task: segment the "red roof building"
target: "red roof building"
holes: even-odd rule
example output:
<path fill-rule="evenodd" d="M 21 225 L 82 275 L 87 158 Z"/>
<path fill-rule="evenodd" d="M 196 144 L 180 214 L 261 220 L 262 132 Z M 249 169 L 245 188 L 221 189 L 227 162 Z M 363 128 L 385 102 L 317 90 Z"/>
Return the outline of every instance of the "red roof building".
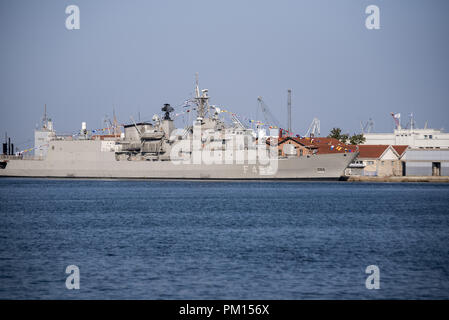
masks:
<path fill-rule="evenodd" d="M 395 146 L 389 145 L 359 145 L 358 148 L 359 154 L 357 158 L 354 162 L 355 165 L 363 165 L 364 167 L 362 173 L 363 175 L 372 176 L 401 176 L 403 172 L 403 167 L 404 165 L 401 159 L 408 147 L 399 145 Z M 351 165 L 347 170 L 351 176 Z"/>
<path fill-rule="evenodd" d="M 349 145 L 345 144 L 334 138 L 323 138 L 319 137 L 315 138 L 305 137 L 302 138 L 298 137 L 284 136 L 278 138 L 279 156 L 285 156 L 285 148 L 281 145 L 288 144 L 293 144 L 298 150 L 297 154 L 298 156 L 317 153 L 317 154 L 340 153 L 344 153 L 357 152 L 357 146 L 353 145 Z M 270 143 L 270 139 L 268 137 L 267 141 L 268 145 Z"/>

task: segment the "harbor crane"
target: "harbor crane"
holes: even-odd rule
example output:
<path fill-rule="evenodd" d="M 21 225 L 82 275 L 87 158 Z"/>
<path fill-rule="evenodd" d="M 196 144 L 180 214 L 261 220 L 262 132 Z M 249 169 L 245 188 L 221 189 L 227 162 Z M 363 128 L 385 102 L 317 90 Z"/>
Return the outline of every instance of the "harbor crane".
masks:
<path fill-rule="evenodd" d="M 374 122 L 370 117 L 369 119 L 365 124 L 361 121 L 360 123 L 361 129 L 362 134 L 369 133 L 373 130 L 374 126 Z"/>
<path fill-rule="evenodd" d="M 314 118 L 308 129 L 306 135 L 305 133 L 306 138 L 307 136 L 314 137 L 319 137 L 320 135 L 320 121 L 318 118 Z"/>
<path fill-rule="evenodd" d="M 271 112 L 268 106 L 263 100 L 261 96 L 260 95 L 257 99 L 258 101 L 266 122 L 272 125 L 277 127 L 279 130 L 281 127 L 279 122 L 276 118 Z"/>

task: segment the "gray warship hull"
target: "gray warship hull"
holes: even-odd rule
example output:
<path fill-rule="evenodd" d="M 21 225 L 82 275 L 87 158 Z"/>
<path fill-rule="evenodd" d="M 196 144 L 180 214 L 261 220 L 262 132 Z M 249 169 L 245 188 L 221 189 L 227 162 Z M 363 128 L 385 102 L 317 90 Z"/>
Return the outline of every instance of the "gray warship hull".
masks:
<path fill-rule="evenodd" d="M 8 160 L 5 167 L 0 170 L 0 176 L 7 177 L 38 177 L 61 178 L 95 178 L 102 179 L 106 178 L 129 179 L 204 179 L 261 180 L 300 179 L 339 179 L 344 173 L 345 168 L 355 159 L 357 153 L 343 153 L 317 154 L 305 157 L 278 158 L 277 163 L 277 169 L 273 174 L 267 175 L 261 174 L 259 165 L 246 163 L 240 164 L 176 164 L 171 161 L 118 161 L 113 151 L 102 151 L 102 141 L 80 141 L 68 142 L 52 141 L 47 155 L 45 159 L 24 159 Z"/>

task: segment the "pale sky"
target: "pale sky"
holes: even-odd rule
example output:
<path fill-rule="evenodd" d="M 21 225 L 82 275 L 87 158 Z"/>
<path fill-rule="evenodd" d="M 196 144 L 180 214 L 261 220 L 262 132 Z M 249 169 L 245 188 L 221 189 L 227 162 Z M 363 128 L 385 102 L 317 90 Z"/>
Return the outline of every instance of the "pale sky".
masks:
<path fill-rule="evenodd" d="M 320 118 L 322 135 L 327 135 L 332 127 L 339 127 L 350 134 L 360 131 L 360 121 L 374 120 L 376 132 L 393 131 L 393 121 L 389 112 L 401 112 L 405 126 L 408 113 L 414 113 L 417 126 L 422 127 L 427 119 L 429 127 L 449 129 L 449 1 L 402 0 L 388 1 L 337 0 L 207 1 L 161 1 L 1 0 L 0 5 L 0 112 L 0 134 L 7 132 L 20 148 L 32 146 L 34 127 L 41 119 L 45 102 L 58 132 L 75 132 L 84 120 L 90 129 L 103 127 L 104 115 L 111 116 L 114 105 L 120 122 L 129 122 L 130 116 L 147 120 L 166 103 L 178 107 L 193 91 L 195 72 L 199 72 L 201 87 L 209 89 L 212 104 L 220 105 L 247 118 L 264 120 L 260 111 L 256 112 L 258 96 L 262 96 L 280 122 L 287 126 L 287 89 L 292 88 L 292 122 L 295 133 L 304 134 L 314 117 Z M 380 30 L 368 30 L 365 26 L 365 8 L 372 3 L 380 8 Z M 80 8 L 80 29 L 68 31 L 65 26 L 65 7 L 74 4 Z"/>

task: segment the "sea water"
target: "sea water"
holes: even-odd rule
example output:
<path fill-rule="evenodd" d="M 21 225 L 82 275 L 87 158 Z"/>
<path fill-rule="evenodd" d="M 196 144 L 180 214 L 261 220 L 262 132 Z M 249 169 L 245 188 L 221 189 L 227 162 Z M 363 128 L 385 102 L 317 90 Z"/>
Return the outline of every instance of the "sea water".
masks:
<path fill-rule="evenodd" d="M 291 182 L 160 181 L 25 179 L 1 178 L 0 183 L 0 298 L 5 299 L 387 299 L 449 299 L 449 184 L 411 183 Z M 68 290 L 66 267 L 74 264 L 79 270 L 79 289 Z M 373 265 L 378 267 L 379 289 L 368 289 L 366 268 Z"/>

